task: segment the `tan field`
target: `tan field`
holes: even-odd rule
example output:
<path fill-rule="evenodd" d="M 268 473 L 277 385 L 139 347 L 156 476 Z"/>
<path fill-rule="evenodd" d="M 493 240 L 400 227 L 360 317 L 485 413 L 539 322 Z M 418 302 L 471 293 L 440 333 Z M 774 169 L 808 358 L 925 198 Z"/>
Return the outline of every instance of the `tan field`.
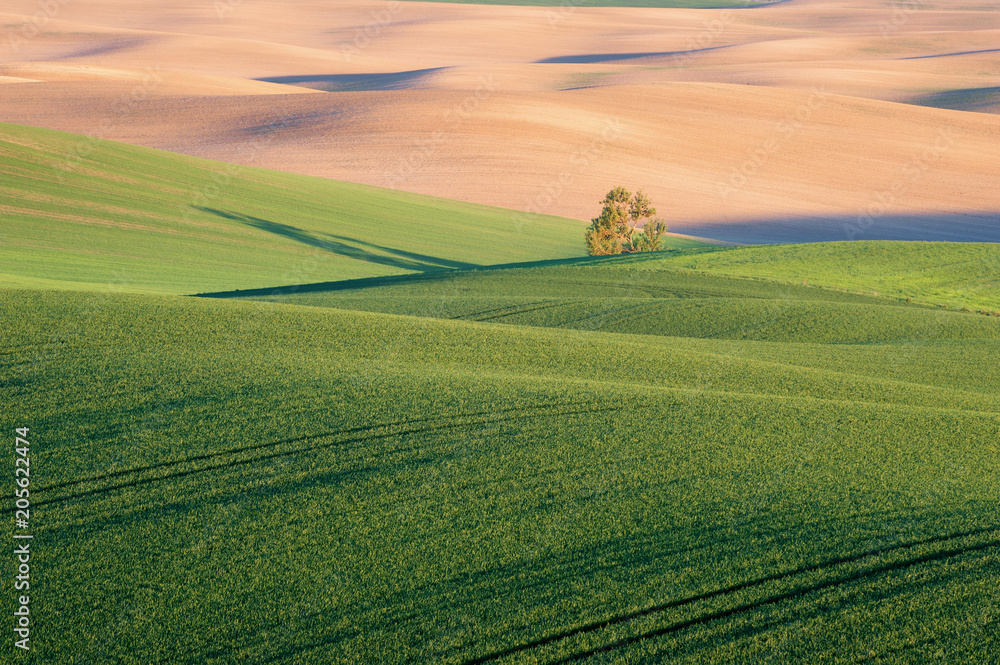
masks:
<path fill-rule="evenodd" d="M 863 3 L 840 0 L 794 0 L 766 7 L 720 10 L 485 6 L 405 2 L 209 0 L 156 3 L 134 0 L 17 2 L 0 5 L 0 119 L 109 138 L 194 155 L 587 220 L 599 211 L 598 200 L 615 184 L 647 190 L 673 231 L 739 242 L 898 238 L 1000 241 L 1000 13 L 994 1 Z"/>

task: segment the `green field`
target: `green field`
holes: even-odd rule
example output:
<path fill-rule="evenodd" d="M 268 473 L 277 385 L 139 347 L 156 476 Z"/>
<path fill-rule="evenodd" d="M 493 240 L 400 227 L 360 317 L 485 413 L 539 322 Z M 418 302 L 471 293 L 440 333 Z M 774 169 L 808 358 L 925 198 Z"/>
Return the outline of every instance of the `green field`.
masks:
<path fill-rule="evenodd" d="M 156 296 L 14 291 L 4 294 L 2 321 L 20 329 L 4 360 L 11 422 L 33 426 L 38 582 L 37 662 L 468 662 L 518 647 L 504 662 L 549 662 L 637 638 L 609 652 L 610 662 L 698 662 L 831 661 L 874 654 L 889 662 L 914 662 L 946 653 L 945 662 L 982 662 L 996 646 L 996 586 L 1000 581 L 999 497 L 1000 385 L 990 359 L 1000 351 L 997 339 L 965 339 L 963 331 L 917 342 L 841 345 L 722 340 L 579 332 L 269 304 Z M 995 322 L 987 317 L 921 310 L 937 319 Z"/>
<path fill-rule="evenodd" d="M 394 277 L 300 286 L 282 290 L 243 291 L 212 294 L 217 297 L 242 297 L 288 303 L 388 313 L 609 332 L 718 339 L 750 339 L 797 342 L 857 343 L 903 341 L 946 334 L 952 338 L 989 339 L 998 331 L 997 322 L 981 316 L 966 316 L 950 311 L 928 312 L 929 307 L 890 298 L 766 281 L 673 270 L 671 254 L 684 257 L 688 252 L 667 252 L 662 254 L 577 261 L 493 270 L 461 271 L 434 275 Z M 939 247 L 942 258 L 965 255 L 969 263 L 981 254 L 982 246 L 944 246 Z M 908 243 L 855 243 L 851 248 L 861 257 L 873 248 L 898 248 L 905 255 Z M 731 249 L 698 251 L 698 257 L 730 256 Z M 979 298 L 1000 310 L 1000 296 Z M 793 259 L 802 246 L 783 247 Z M 914 279 L 913 293 L 921 293 L 918 281 Z M 780 260 L 773 260 L 774 271 L 779 271 Z M 786 274 L 792 274 L 795 264 L 792 260 Z M 812 266 L 822 271 L 819 259 Z M 843 251 L 830 254 L 836 260 Z"/>
<path fill-rule="evenodd" d="M 0 123 L 0 209 L 3 215 L 0 250 L 0 284 L 35 288 L 92 289 L 180 294 L 212 289 L 259 287 L 412 272 L 425 272 L 498 263 L 584 255 L 582 223 L 535 214 L 526 220 L 511 211 L 322 179 L 237 166 L 52 131 Z M 247 144 L 248 153 L 266 146 L 265 138 Z"/>
<path fill-rule="evenodd" d="M 187 264 L 163 260 L 157 273 L 128 293 L 85 288 L 112 260 L 100 254 L 89 264 L 64 263 L 70 248 L 105 241 L 103 226 L 60 227 L 62 248 L 8 272 L 32 287 L 0 289 L 4 437 L 14 449 L 14 427 L 31 427 L 32 651 L 10 661 L 27 663 L 696 663 L 987 663 L 999 649 L 1000 492 L 1000 318 L 956 310 L 966 304 L 998 309 L 991 245 L 864 242 L 806 246 L 687 249 L 642 256 L 579 258 L 571 250 L 580 225 L 553 219 L 548 232 L 566 244 L 535 242 L 525 264 L 481 250 L 479 223 L 510 214 L 476 207 L 483 216 L 454 222 L 468 250 L 428 233 L 416 253 L 456 262 L 419 270 L 334 256 L 341 273 L 310 275 L 291 286 L 253 269 L 256 254 L 244 254 L 241 272 L 207 268 L 194 280 Z M 318 237 L 349 235 L 350 217 L 301 212 L 290 194 L 272 214 Z M 286 184 L 309 182 L 333 201 L 346 190 L 369 196 L 364 207 L 403 205 L 401 195 L 287 176 Z M 187 235 L 163 233 L 134 258 L 130 271 L 182 253 Z M 131 196 L 91 165 L 102 205 Z M 77 183 L 58 194 L 85 206 L 89 194 Z M 0 594 L 0 612 L 12 616 L 16 594 Z M 286 252 L 286 236 L 257 238 Z M 273 182 L 269 173 L 254 171 L 258 191 Z M 206 298 L 163 294 L 189 286 Z M 457 204 L 413 198 L 443 210 Z M 190 160 L 205 172 L 222 166 Z"/>
<path fill-rule="evenodd" d="M 900 299 L 911 298 L 933 304 L 959 307 L 1000 309 L 1000 252 L 995 244 L 880 241 L 876 242 L 838 242 L 783 246 L 762 246 L 727 248 L 673 254 L 656 263 L 642 262 L 635 264 L 638 269 L 674 269 L 765 278 L 789 283 L 804 284 Z"/>

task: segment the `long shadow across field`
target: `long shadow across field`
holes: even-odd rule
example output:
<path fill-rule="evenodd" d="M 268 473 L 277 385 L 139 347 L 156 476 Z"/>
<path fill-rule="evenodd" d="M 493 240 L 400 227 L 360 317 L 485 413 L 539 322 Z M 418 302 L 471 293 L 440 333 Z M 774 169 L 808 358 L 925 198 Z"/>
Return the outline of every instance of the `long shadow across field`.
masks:
<path fill-rule="evenodd" d="M 192 294 L 193 297 L 216 298 L 239 298 L 281 296 L 288 295 L 344 291 L 380 287 L 406 283 L 429 282 L 447 279 L 451 271 L 440 269 L 426 271 L 416 274 L 396 275 L 325 282 L 300 284 L 252 289 Z M 454 273 L 460 270 L 487 271 L 520 268 L 547 267 L 615 260 L 620 257 L 577 257 L 579 258 L 559 259 L 479 266 L 464 263 L 454 269 Z M 389 249 L 384 250 L 409 255 L 409 253 Z M 432 259 L 446 264 L 448 260 Z"/>
<path fill-rule="evenodd" d="M 450 269 L 465 270 L 476 269 L 482 267 L 478 264 L 474 264 L 436 257 L 387 247 L 348 237 L 328 234 L 332 238 L 339 240 L 374 249 L 378 251 L 389 253 L 407 260 L 411 260 Z"/>
<path fill-rule="evenodd" d="M 1000 211 L 983 210 L 970 213 L 910 214 L 885 214 L 874 218 L 842 215 L 753 219 L 719 222 L 676 222 L 673 231 L 718 240 L 733 245 L 782 244 L 862 240 L 890 240 L 1000 243 Z M 462 270 L 488 271 L 512 268 L 553 267 L 629 260 L 629 256 L 609 257 L 583 257 L 488 265 L 475 265 L 376 245 L 355 239 L 330 234 L 325 238 L 290 226 L 256 218 L 207 208 L 203 210 L 342 255 L 413 271 L 409 274 L 193 294 L 197 297 L 216 298 L 265 297 L 354 290 L 444 279 L 452 272 Z M 916 182 L 903 184 L 916 188 L 920 183 Z M 377 254 L 366 246 L 388 255 Z M 702 251 L 716 251 L 706 246 Z"/>
<path fill-rule="evenodd" d="M 204 207 L 196 206 L 198 210 L 231 220 L 335 254 L 354 259 L 401 269 L 422 272 L 439 272 L 451 269 L 472 269 L 480 266 L 472 264 L 390 248 L 347 237 L 325 234 L 332 241 L 314 233 L 289 225 L 248 215 Z M 377 251 L 370 251 L 363 247 L 367 247 Z"/>

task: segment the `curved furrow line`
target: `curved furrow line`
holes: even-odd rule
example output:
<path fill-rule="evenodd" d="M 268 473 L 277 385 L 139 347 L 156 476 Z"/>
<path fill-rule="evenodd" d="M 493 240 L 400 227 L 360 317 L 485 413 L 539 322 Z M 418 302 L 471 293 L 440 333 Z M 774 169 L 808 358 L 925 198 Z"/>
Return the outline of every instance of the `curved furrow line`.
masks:
<path fill-rule="evenodd" d="M 978 535 L 1000 532 L 1000 526 L 991 527 L 885 546 L 853 555 L 829 559 L 821 562 L 758 578 L 727 587 L 654 606 L 594 623 L 588 624 L 464 662 L 463 665 L 482 665 L 508 656 L 544 646 L 572 637 L 598 631 L 613 626 L 701 601 L 725 596 L 772 582 L 821 571 L 868 558 L 905 550 L 924 545 L 947 542 Z M 673 626 L 688 627 L 774 602 L 766 600 L 697 619 L 693 619 Z M 638 641 L 634 637 L 597 649 L 582 655 L 575 655 L 570 659 L 577 659 Z M 887 570 L 904 568 L 928 560 L 933 560 L 934 555 L 927 555 L 909 562 L 883 567 Z M 780 594 L 774 598 L 792 597 L 814 589 L 805 586 L 806 591 L 801 590 Z M 669 627 L 658 631 L 653 637 L 681 628 Z M 814 586 L 818 589 L 833 585 L 825 582 Z M 995 541 L 988 546 L 999 546 L 1000 541 Z M 983 549 L 977 546 L 970 550 Z"/>
<path fill-rule="evenodd" d="M 562 300 L 554 303 L 511 311 L 485 317 L 471 319 L 478 322 L 482 322 L 536 311 L 564 306 L 571 301 Z"/>
<path fill-rule="evenodd" d="M 55 504 L 95 496 L 122 489 L 145 486 L 150 484 L 228 468 L 234 468 L 251 464 L 341 445 L 366 442 L 404 436 L 493 424 L 542 417 L 553 417 L 617 411 L 624 410 L 623 406 L 547 413 L 530 413 L 527 409 L 513 417 L 499 418 L 485 418 L 478 420 L 445 423 L 432 426 L 418 427 L 397 431 L 337 440 L 332 442 L 260 455 L 254 457 L 169 473 L 151 478 L 140 478 L 132 481 L 34 502 L 35 506 Z M 325 438 L 331 435 L 315 435 L 294 440 Z M 251 450 L 279 444 L 272 443 L 246 448 Z M 222 457 L 225 453 L 201 457 L 205 459 Z M 0 513 L 11 513 L 15 509 L 11 508 Z M 172 463 L 165 466 L 176 466 L 180 463 Z"/>
<path fill-rule="evenodd" d="M 871 578 L 881 574 L 899 571 L 925 563 L 929 563 L 993 548 L 1000 547 L 1000 539 L 988 542 L 929 554 L 905 561 L 879 567 L 770 596 L 761 600 L 676 623 L 666 627 L 617 641 L 613 643 L 574 654 L 568 657 L 555 661 L 550 665 L 558 665 L 579 661 L 601 653 L 605 653 L 646 640 L 666 635 L 784 601 L 798 598 L 812 592 L 833 588 L 856 581 Z"/>
<path fill-rule="evenodd" d="M 518 304 L 509 304 L 478 311 L 450 317 L 450 320 L 479 320 L 475 317 L 478 317 L 496 312 L 500 312 L 521 306 L 523 303 Z M 551 299 L 541 299 L 541 298 L 530 304 L 559 302 Z"/>
<path fill-rule="evenodd" d="M 586 405 L 590 402 L 565 402 L 534 406 L 501 408 L 486 411 L 446 414 L 362 426 L 313 434 L 237 448 L 233 448 L 154 464 L 51 485 L 36 490 L 37 495 L 52 490 L 90 482 L 94 482 L 184 464 L 293 443 L 395 427 L 411 425 L 418 423 L 431 422 L 444 419 L 477 417 L 507 413 L 523 413 L 534 410 L 545 410 L 556 407 L 569 407 Z"/>

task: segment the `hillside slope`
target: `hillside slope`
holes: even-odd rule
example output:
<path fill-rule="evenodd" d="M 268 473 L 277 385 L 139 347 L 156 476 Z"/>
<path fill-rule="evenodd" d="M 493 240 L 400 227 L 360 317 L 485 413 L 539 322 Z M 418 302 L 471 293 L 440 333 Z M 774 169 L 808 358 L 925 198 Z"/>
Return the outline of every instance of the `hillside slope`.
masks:
<path fill-rule="evenodd" d="M 856 241 L 780 246 L 717 248 L 661 255 L 656 259 L 625 259 L 629 265 L 641 270 L 692 270 L 698 272 L 770 279 L 793 284 L 803 283 L 833 289 L 861 292 L 899 299 L 911 298 L 920 301 L 957 307 L 1000 309 L 1000 245 L 994 243 L 860 242 Z"/>
<path fill-rule="evenodd" d="M 5 354 L 0 359 L 9 401 L 3 425 L 31 427 L 33 524 L 32 612 L 40 617 L 33 654 L 40 662 L 331 663 L 645 662 L 696 660 L 703 663 L 814 662 L 867 658 L 900 663 L 943 658 L 952 663 L 985 662 L 997 647 L 995 590 L 1000 581 L 999 384 L 991 361 L 1000 350 L 996 339 L 825 345 L 637 336 L 434 319 L 229 300 L 14 290 L 0 292 Z M 0 608 L 10 615 L 13 595 L 5 593 Z"/>
<path fill-rule="evenodd" d="M 246 288 L 473 267 L 477 265 L 583 255 L 582 226 L 578 221 L 538 216 L 527 222 L 510 211 L 351 184 L 232 165 L 47 130 L 0 123 L 0 172 L 5 180 L 0 196 L 3 242 L 0 246 L 0 284 L 64 288 L 183 293 L 224 288 Z M 242 145 L 251 151 L 262 146 L 251 139 Z"/>
<path fill-rule="evenodd" d="M 167 3 L 130 0 L 97 3 L 61 3 L 40 32 L 22 19 L 39 11 L 35 0 L 12 0 L 3 19 L 19 48 L 0 51 L 0 118 L 14 122 L 104 137 L 204 157 L 528 211 L 590 219 L 600 198 L 613 186 L 644 187 L 677 232 L 735 242 L 800 242 L 877 239 L 996 242 L 1000 192 L 997 187 L 1000 92 L 1000 20 L 994 0 L 900 6 L 895 0 L 804 0 L 712 9 L 693 6 L 748 3 L 651 0 L 626 4 L 687 5 L 679 8 L 591 6 L 619 3 L 528 0 L 535 6 L 371 0 L 284 0 L 278 9 L 270 2 L 183 0 Z"/>
<path fill-rule="evenodd" d="M 1000 291 L 991 282 L 1000 283 L 1000 273 L 993 271 L 989 261 L 998 260 L 994 246 L 938 243 L 858 242 L 774 247 L 705 248 L 615 257 L 600 257 L 478 271 L 456 271 L 448 274 L 296 285 L 290 288 L 204 294 L 214 297 L 242 297 L 289 303 L 434 317 L 583 330 L 685 337 L 834 343 L 841 344 L 938 339 L 993 339 L 1000 331 L 996 318 L 968 315 L 974 307 L 985 313 L 1000 312 Z M 927 306 L 943 300 L 965 313 Z"/>

